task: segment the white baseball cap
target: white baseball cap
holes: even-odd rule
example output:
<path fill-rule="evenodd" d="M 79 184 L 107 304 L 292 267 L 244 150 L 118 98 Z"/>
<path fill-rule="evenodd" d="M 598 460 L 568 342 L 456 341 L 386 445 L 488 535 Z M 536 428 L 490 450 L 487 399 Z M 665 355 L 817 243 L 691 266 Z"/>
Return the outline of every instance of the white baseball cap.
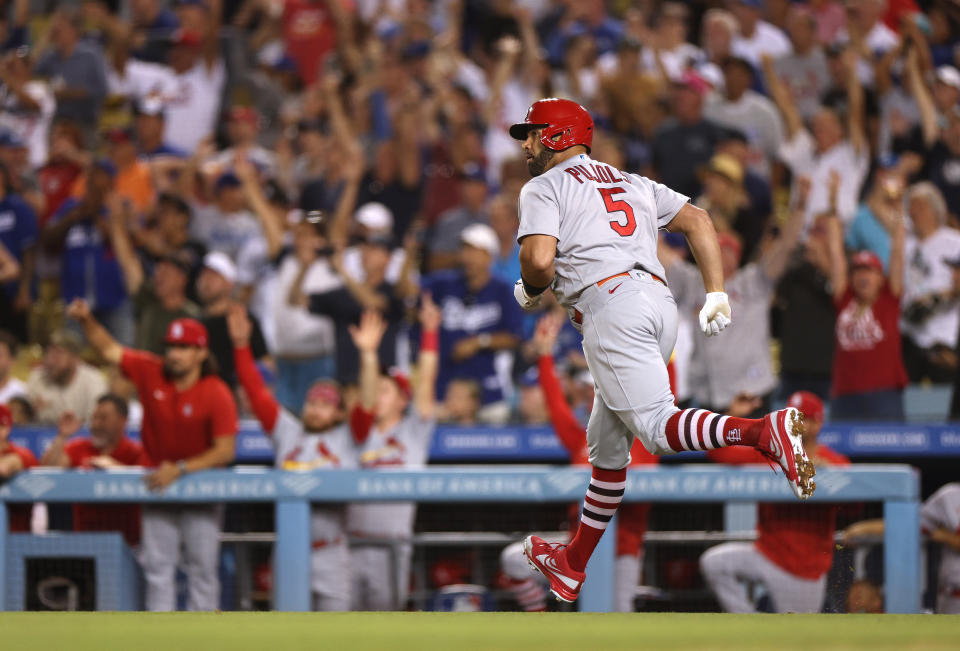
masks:
<path fill-rule="evenodd" d="M 208 253 L 204 258 L 203 263 L 204 268 L 208 268 L 218 273 L 226 280 L 231 283 L 235 283 L 237 278 L 237 269 L 235 264 L 225 253 L 218 251 Z"/>
<path fill-rule="evenodd" d="M 394 219 L 391 210 L 381 203 L 375 202 L 369 202 L 359 207 L 355 214 L 355 219 L 357 223 L 372 230 L 389 230 L 393 228 Z"/>
<path fill-rule="evenodd" d="M 461 234 L 461 241 L 465 244 L 487 251 L 491 256 L 495 258 L 499 255 L 500 249 L 500 242 L 495 232 L 490 226 L 481 223 L 477 223 L 469 226 L 464 229 Z"/>
<path fill-rule="evenodd" d="M 960 72 L 955 67 L 948 65 L 941 65 L 936 70 L 936 80 L 950 86 L 956 89 L 960 90 Z"/>

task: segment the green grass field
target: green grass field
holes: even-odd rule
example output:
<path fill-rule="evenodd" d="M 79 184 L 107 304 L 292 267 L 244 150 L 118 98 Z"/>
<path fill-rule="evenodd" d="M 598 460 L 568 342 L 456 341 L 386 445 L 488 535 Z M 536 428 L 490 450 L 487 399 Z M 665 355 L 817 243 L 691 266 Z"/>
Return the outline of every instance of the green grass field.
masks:
<path fill-rule="evenodd" d="M 557 614 L 485 613 L 474 614 L 392 613 L 297 614 L 275 613 L 167 614 L 81 613 L 0 613 L 0 649 L 11 651 L 41 650 L 46 651 L 137 651 L 197 649 L 208 651 L 331 649 L 348 651 L 372 649 L 406 650 L 441 649 L 456 651 L 489 650 L 613 651 L 623 649 L 793 649 L 815 651 L 830 649 L 911 650 L 960 649 L 960 616 L 778 615 L 664 614 Z"/>

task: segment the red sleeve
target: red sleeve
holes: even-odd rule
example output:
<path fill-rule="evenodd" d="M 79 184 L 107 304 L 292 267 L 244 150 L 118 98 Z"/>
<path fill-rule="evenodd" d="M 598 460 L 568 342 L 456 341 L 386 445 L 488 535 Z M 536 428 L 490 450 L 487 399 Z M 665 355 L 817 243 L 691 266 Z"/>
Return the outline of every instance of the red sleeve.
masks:
<path fill-rule="evenodd" d="M 827 460 L 830 464 L 838 466 L 847 466 L 851 464 L 849 458 L 823 445 L 819 445 L 817 449 L 817 454 Z"/>
<path fill-rule="evenodd" d="M 373 411 L 369 411 L 365 409 L 360 405 L 356 405 L 351 412 L 350 417 L 350 424 L 352 436 L 357 444 L 361 444 L 366 441 L 373 426 L 375 415 Z"/>
<path fill-rule="evenodd" d="M 9 454 L 13 454 L 20 458 L 24 468 L 27 469 L 38 465 L 38 461 L 32 452 L 28 449 L 11 444 L 6 453 Z"/>
<path fill-rule="evenodd" d="M 247 347 L 234 349 L 234 362 L 238 379 L 249 400 L 254 413 L 264 430 L 269 434 L 274 430 L 279 413 L 279 405 L 264 383 L 255 363 L 251 349 Z"/>
<path fill-rule="evenodd" d="M 142 391 L 153 376 L 158 372 L 162 372 L 162 362 L 161 358 L 151 353 L 124 347 L 121 359 L 120 366 L 121 372 L 137 386 L 138 392 Z"/>
<path fill-rule="evenodd" d="M 561 385 L 556 375 L 554 361 L 551 355 L 541 355 L 538 362 L 539 380 L 551 420 L 557 436 L 572 457 L 577 455 L 584 445 L 586 434 L 585 430 L 573 413 L 563 393 Z"/>
<path fill-rule="evenodd" d="M 118 462 L 127 465 L 143 465 L 144 453 L 140 444 L 125 437 L 122 442 L 117 448 L 112 455 Z"/>
<path fill-rule="evenodd" d="M 211 378 L 211 389 L 209 390 L 211 426 L 211 433 L 213 437 L 236 436 L 238 428 L 238 418 L 235 400 L 230 390 L 224 382 L 218 378 Z"/>
<path fill-rule="evenodd" d="M 759 452 L 753 448 L 744 446 L 728 446 L 730 447 L 719 448 L 707 451 L 707 458 L 712 462 L 736 465 L 761 464 L 767 463 L 766 458 Z"/>

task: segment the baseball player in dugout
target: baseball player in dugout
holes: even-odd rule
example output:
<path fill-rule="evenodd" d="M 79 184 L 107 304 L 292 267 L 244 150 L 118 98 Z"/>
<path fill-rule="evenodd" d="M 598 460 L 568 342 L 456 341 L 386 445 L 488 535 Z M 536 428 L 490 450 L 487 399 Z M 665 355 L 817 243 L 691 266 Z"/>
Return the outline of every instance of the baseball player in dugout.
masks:
<path fill-rule="evenodd" d="M 298 471 L 356 468 L 356 448 L 345 419 L 341 393 L 336 383 L 322 380 L 315 383 L 307 392 L 302 412 L 298 418 L 281 406 L 266 386 L 256 366 L 250 345 L 252 324 L 244 307 L 238 304 L 230 308 L 227 318 L 227 325 L 234 349 L 234 362 L 238 379 L 261 426 L 271 438 L 275 452 L 276 466 L 281 469 Z M 345 527 L 345 507 L 341 505 L 311 505 L 311 589 L 315 611 L 348 611 L 351 603 L 350 556 Z"/>
<path fill-rule="evenodd" d="M 821 611 L 826 593 L 826 578 L 833 560 L 837 513 L 841 507 L 834 504 L 794 504 L 764 503 L 758 505 L 757 514 L 758 539 L 754 542 L 731 542 L 712 547 L 701 556 L 700 563 L 702 573 L 724 611 L 735 613 L 757 612 L 748 594 L 747 583 L 758 583 L 764 586 L 776 612 L 817 613 Z M 803 446 L 815 467 L 831 465 L 844 466 L 850 463 L 846 457 L 816 442 L 823 423 L 823 403 L 814 393 L 800 390 L 789 397 L 787 404 L 798 409 L 804 416 Z M 742 447 L 709 450 L 707 456 L 712 461 L 731 464 L 762 464 L 766 459 L 755 450 Z M 754 411 L 759 398 L 738 397 L 730 408 L 730 415 L 746 414 Z"/>
<path fill-rule="evenodd" d="M 425 465 L 436 422 L 436 383 L 439 363 L 438 342 L 442 313 L 429 294 L 423 293 L 419 315 L 421 334 L 415 383 L 395 368 L 381 375 L 377 351 L 388 326 L 377 312 L 365 312 L 358 326 L 351 326 L 350 333 L 360 354 L 360 399 L 349 416 L 354 438 L 360 450 L 359 462 L 362 468 L 421 468 Z M 360 543 L 352 548 L 353 610 L 396 610 L 405 607 L 409 587 L 412 546 L 406 541 L 412 535 L 416 509 L 416 503 L 352 503 L 348 508 L 348 530 L 354 540 Z"/>
<path fill-rule="evenodd" d="M 592 475 L 576 534 L 568 545 L 549 543 L 534 535 L 524 539 L 524 552 L 529 562 L 548 579 L 554 597 L 569 602 L 576 600 L 585 578 L 585 566 L 623 498 L 632 442 L 638 437 L 647 451 L 659 455 L 737 445 L 755 448 L 768 460 L 780 466 L 795 495 L 803 500 L 814 493 L 814 468 L 802 445 L 802 415 L 792 406 L 757 419 L 738 418 L 696 409 L 678 409 L 670 389 L 667 366 L 677 335 L 677 306 L 657 257 L 658 228 L 684 234 L 702 275 L 706 294 L 698 321 L 704 336 L 717 336 L 732 322 L 716 232 L 708 213 L 690 204 L 689 198 L 647 178 L 622 171 L 590 158 L 594 121 L 583 107 L 569 100 L 550 98 L 533 103 L 523 122 L 510 126 L 510 135 L 521 142 L 532 179 L 525 184 L 519 196 L 521 277 L 515 285 L 515 297 L 523 309 L 533 310 L 550 288 L 583 336 L 584 352 L 596 386 L 595 400 L 586 431 Z"/>
<path fill-rule="evenodd" d="M 122 346 L 92 317 L 89 305 L 83 299 L 76 299 L 68 307 L 66 315 L 82 324 L 88 342 L 106 362 L 119 366 L 121 372 L 135 384 L 143 409 L 141 440 L 150 472 L 143 478 L 150 490 L 161 491 L 187 473 L 228 465 L 234 459 L 237 428 L 237 410 L 232 392 L 217 375 L 208 346 L 208 335 L 203 325 L 192 319 L 177 319 L 170 324 L 165 335 L 163 357 Z M 188 581 L 188 610 L 213 610 L 219 607 L 219 584 L 217 572 L 220 534 L 223 514 L 222 505 L 152 506 L 142 508 L 142 562 L 146 584 L 146 608 L 151 611 L 171 611 L 176 609 L 175 571 L 183 548 L 183 565 Z"/>

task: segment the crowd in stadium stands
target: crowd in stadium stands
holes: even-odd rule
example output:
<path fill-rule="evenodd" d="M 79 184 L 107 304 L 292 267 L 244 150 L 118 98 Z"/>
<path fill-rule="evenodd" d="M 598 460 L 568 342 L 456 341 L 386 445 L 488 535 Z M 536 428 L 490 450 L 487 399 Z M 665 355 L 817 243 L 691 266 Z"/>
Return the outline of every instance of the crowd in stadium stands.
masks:
<path fill-rule="evenodd" d="M 0 403 L 0 478 L 38 462 L 5 441 L 11 427 L 41 423 L 58 429 L 42 463 L 64 467 L 151 466 L 150 485 L 159 490 L 184 473 L 231 463 L 238 414 L 255 416 L 273 438 L 279 468 L 423 465 L 434 424 L 554 423 L 575 462 L 585 458 L 573 439 L 591 406 L 592 388 L 577 334 L 554 302 L 545 301 L 546 332 L 533 336 L 540 314 L 521 313 L 510 291 L 519 274 L 516 200 L 529 172 L 507 130 L 538 97 L 561 96 L 581 102 L 596 119 L 592 157 L 659 180 L 709 211 L 718 232 L 734 321 L 728 332 L 708 341 L 695 330 L 704 288 L 682 237 L 663 234 L 659 250 L 682 315 L 671 375 L 678 402 L 741 415 L 764 413 L 800 390 L 825 401 L 829 419 L 904 419 L 903 390 L 909 383 L 953 384 L 952 418 L 960 415 L 960 10 L 949 0 L 636 0 L 79 0 L 75 3 L 5 0 L 0 15 Z M 178 545 L 185 548 L 191 608 L 215 608 L 217 507 L 143 508 L 143 548 L 150 608 L 171 609 Z M 345 536 L 405 537 L 412 529 L 414 505 L 371 505 L 349 512 L 314 510 L 314 573 L 344 566 Z M 314 587 L 317 608 L 348 608 L 349 584 L 356 604 L 380 609 L 402 605 L 411 550 L 403 547 L 395 583 L 382 580 L 389 562 L 369 547 L 357 575 Z M 702 563 L 729 608 L 745 608 L 714 551 Z M 634 513 L 633 539 L 617 542 L 634 576 L 647 513 Z M 520 602 L 541 608 L 543 591 L 520 576 L 505 578 Z M 128 523 L 141 512 L 113 510 L 130 543 L 141 537 Z M 165 440 L 176 426 L 197 435 L 191 442 Z M 727 548 L 725 554 L 749 565 L 752 551 Z M 76 506 L 76 528 L 91 522 L 89 507 Z M 142 449 L 123 435 L 126 425 L 141 430 Z M 823 581 L 819 563 L 797 580 Z M 69 438 L 86 425 L 90 439 Z"/>

